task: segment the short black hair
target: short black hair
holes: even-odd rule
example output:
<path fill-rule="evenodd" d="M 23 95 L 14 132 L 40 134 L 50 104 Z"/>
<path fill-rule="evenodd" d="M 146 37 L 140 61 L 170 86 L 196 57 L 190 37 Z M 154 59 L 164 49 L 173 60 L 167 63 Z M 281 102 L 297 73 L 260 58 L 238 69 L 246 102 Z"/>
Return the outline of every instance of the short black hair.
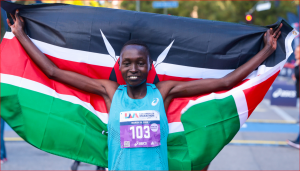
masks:
<path fill-rule="evenodd" d="M 139 45 L 145 47 L 146 50 L 148 54 L 148 55 L 150 59 L 150 52 L 148 47 L 147 44 L 140 40 L 136 39 L 132 39 L 128 41 L 123 45 L 121 52 L 125 46 L 130 45 Z"/>

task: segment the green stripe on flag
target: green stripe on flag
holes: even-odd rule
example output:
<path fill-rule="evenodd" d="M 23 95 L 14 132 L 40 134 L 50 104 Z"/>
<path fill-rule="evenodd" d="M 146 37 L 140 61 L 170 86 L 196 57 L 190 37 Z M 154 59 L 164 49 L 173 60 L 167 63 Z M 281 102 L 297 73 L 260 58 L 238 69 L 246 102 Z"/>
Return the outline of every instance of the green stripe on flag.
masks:
<path fill-rule="evenodd" d="M 107 131 L 106 125 L 94 114 L 85 108 L 79 105 L 37 92 L 7 84 L 1 82 L 1 112 L 2 116 L 15 131 L 25 140 L 34 146 L 40 149 L 50 153 L 96 165 L 107 167 L 107 135 L 103 135 L 102 130 Z M 181 120 L 184 126 L 185 132 L 179 132 L 168 134 L 168 157 L 170 170 L 200 170 L 205 167 L 232 138 L 238 131 L 240 126 L 239 119 L 233 96 L 230 96 L 223 99 L 209 101 L 198 104 L 191 107 L 182 115 Z"/>
<path fill-rule="evenodd" d="M 5 120 L 10 120 L 10 122 L 11 126 L 18 135 L 24 139 L 25 135 L 24 134 L 24 128 L 23 124 L 24 122 L 22 116 L 22 112 L 21 107 L 19 103 L 18 98 L 16 95 L 13 95 L 9 96 L 5 96 L 1 97 L 1 117 L 7 119 Z"/>
<path fill-rule="evenodd" d="M 200 170 L 207 166 L 221 150 L 224 146 L 230 142 L 240 128 L 239 118 L 235 102 L 233 97 L 231 96 L 221 99 L 216 99 L 200 103 L 195 105 L 191 107 L 181 116 L 181 120 L 183 124 L 185 132 L 188 148 L 190 158 L 192 162 L 192 170 Z"/>
<path fill-rule="evenodd" d="M 191 170 L 191 161 L 188 153 L 188 149 L 186 140 L 184 132 L 175 132 L 177 133 L 172 133 L 168 135 L 168 156 L 169 170 Z"/>
<path fill-rule="evenodd" d="M 47 152 L 69 158 L 100 166 L 107 167 L 107 157 L 108 153 L 107 144 L 107 135 L 103 135 L 102 131 L 107 131 L 107 126 L 94 114 L 85 108 L 77 104 L 75 104 L 37 92 L 7 84 L 1 82 L 1 117 L 26 141 L 38 148 Z M 13 109 L 11 105 L 14 105 Z"/>

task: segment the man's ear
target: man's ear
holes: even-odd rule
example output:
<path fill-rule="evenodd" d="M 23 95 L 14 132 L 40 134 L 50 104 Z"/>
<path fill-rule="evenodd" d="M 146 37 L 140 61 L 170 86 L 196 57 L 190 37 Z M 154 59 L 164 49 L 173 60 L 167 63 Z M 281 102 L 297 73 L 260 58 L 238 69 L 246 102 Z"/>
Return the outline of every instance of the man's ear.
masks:
<path fill-rule="evenodd" d="M 150 67 L 149 71 L 152 69 L 153 61 L 150 57 Z"/>
<path fill-rule="evenodd" d="M 121 66 L 120 62 L 121 60 L 121 56 L 120 56 L 117 62 L 118 62 L 119 68 L 119 70 L 121 70 Z"/>

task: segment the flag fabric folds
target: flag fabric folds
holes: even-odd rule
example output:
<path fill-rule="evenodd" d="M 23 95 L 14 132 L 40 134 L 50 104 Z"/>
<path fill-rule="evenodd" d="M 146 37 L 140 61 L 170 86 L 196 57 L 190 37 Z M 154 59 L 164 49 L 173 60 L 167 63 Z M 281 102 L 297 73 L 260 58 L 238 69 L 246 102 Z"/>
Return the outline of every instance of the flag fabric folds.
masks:
<path fill-rule="evenodd" d="M 121 84 L 125 84 L 118 68 L 118 60 L 123 44 L 131 39 L 139 39 L 145 42 L 150 48 L 150 54 L 154 63 L 147 80 L 148 84 L 167 80 L 188 81 L 209 78 L 219 78 L 223 77 L 249 60 L 263 48 L 263 35 L 269 27 L 275 27 L 283 22 L 282 33 L 278 40 L 277 50 L 243 81 L 231 90 L 190 97 L 173 99 L 167 112 L 169 126 L 168 147 L 169 170 L 200 170 L 212 161 L 215 156 L 228 144 L 263 98 L 287 59 L 292 52 L 291 43 L 299 33 L 282 20 L 271 26 L 264 27 L 163 15 L 131 11 L 57 4 L 46 4 L 24 6 L 6 2 L 1 2 L 1 6 L 10 13 L 20 8 L 20 14 L 26 21 L 25 31 L 37 47 L 52 61 L 60 68 L 76 72 L 93 78 L 114 80 Z M 107 132 L 108 112 L 102 97 L 84 92 L 67 85 L 48 79 L 36 65 L 30 59 L 16 38 L 11 32 L 7 32 L 1 44 L 1 103 L 16 105 L 1 105 L 1 115 L 12 128 L 26 141 L 38 148 L 50 153 L 100 166 L 107 167 Z M 19 105 L 18 111 L 14 106 Z"/>

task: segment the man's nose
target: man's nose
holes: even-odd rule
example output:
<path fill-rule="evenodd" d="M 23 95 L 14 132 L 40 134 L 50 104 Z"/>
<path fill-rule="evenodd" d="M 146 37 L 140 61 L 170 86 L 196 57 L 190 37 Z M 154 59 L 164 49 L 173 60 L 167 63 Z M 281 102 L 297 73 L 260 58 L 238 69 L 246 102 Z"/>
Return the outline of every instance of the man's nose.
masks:
<path fill-rule="evenodd" d="M 134 72 L 134 73 L 138 71 L 137 69 L 137 65 L 133 64 L 132 66 L 131 64 L 130 72 Z"/>

